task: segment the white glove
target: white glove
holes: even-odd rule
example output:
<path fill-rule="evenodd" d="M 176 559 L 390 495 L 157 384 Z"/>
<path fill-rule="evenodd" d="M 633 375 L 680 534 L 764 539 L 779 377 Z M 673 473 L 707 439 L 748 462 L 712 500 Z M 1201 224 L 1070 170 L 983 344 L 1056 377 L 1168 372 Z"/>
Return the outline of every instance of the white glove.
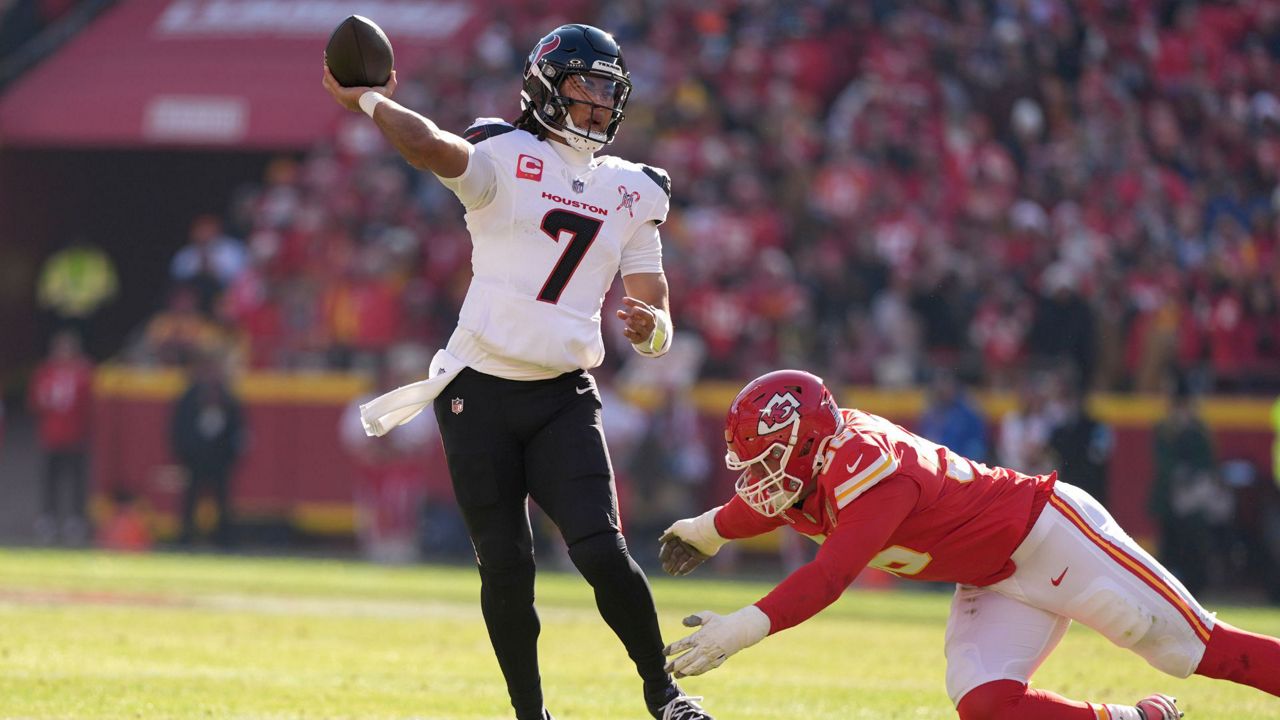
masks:
<path fill-rule="evenodd" d="M 714 556 L 722 546 L 730 540 L 721 536 L 716 529 L 714 519 L 720 507 L 716 507 L 694 518 L 689 518 L 678 520 L 665 530 L 664 535 L 674 535 L 687 543 L 706 556 Z"/>
<path fill-rule="evenodd" d="M 766 614 L 753 604 L 725 616 L 708 611 L 703 611 L 684 619 L 683 624 L 687 627 L 702 627 L 698 631 L 664 648 L 664 656 L 679 655 L 666 662 L 665 671 L 674 673 L 676 678 L 699 675 L 720 666 L 732 655 L 758 642 L 769 634 L 771 622 Z"/>

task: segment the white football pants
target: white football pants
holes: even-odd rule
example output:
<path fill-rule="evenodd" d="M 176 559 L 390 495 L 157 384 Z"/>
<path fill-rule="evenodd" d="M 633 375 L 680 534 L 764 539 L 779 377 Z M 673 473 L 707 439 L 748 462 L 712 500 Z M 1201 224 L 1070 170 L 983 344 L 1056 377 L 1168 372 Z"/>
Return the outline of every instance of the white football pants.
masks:
<path fill-rule="evenodd" d="M 987 587 L 957 585 L 946 632 L 947 691 L 954 704 L 972 689 L 991 681 L 1009 679 L 1026 683 L 1059 642 L 1073 619 L 1089 626 L 1119 646 L 1134 651 L 1158 669 L 1176 677 L 1188 677 L 1199 664 L 1215 621 L 1181 583 L 1125 533 L 1101 504 L 1084 491 L 1060 481 L 1030 533 L 1011 556 L 1018 569 L 1009 578 Z"/>

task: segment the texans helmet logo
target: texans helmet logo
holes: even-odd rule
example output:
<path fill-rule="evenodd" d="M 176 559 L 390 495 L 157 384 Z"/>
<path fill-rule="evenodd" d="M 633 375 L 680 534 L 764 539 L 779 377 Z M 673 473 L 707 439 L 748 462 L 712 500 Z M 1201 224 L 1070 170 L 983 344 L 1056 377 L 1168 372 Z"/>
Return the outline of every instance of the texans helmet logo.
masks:
<path fill-rule="evenodd" d="M 530 56 L 529 61 L 531 65 L 535 65 L 547 54 L 559 47 L 561 40 L 560 36 L 552 34 L 543 38 Z"/>
<path fill-rule="evenodd" d="M 791 392 L 773 395 L 761 413 L 758 425 L 758 434 L 762 436 L 775 432 L 790 425 L 799 419 L 798 411 L 800 403 Z"/>

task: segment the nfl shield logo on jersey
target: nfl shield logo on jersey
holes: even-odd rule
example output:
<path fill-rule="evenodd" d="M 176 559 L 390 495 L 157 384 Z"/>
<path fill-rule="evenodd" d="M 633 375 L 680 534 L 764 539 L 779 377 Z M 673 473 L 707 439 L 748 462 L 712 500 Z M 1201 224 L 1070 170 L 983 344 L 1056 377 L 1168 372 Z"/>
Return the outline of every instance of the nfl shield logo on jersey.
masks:
<path fill-rule="evenodd" d="M 575 178 L 572 182 L 572 188 L 575 193 L 580 194 L 584 192 L 585 186 L 585 182 L 581 179 Z"/>
<path fill-rule="evenodd" d="M 459 398 L 454 398 L 451 402 L 451 410 L 453 414 L 458 415 L 463 411 L 464 403 L 463 399 Z"/>

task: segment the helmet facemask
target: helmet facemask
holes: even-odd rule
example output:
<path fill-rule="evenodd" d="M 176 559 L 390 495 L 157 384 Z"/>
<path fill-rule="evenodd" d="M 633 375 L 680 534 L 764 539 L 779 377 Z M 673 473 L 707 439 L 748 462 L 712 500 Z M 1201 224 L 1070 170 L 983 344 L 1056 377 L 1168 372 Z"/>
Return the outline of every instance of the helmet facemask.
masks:
<path fill-rule="evenodd" d="M 631 88 L 630 81 L 624 76 L 607 71 L 562 69 L 551 63 L 530 64 L 524 89 L 521 93 L 521 109 L 532 110 L 531 114 L 546 131 L 564 140 L 569 146 L 582 151 L 595 152 L 613 140 L 619 126 L 625 117 L 624 110 Z M 587 128 L 579 128 L 573 120 L 571 110 L 574 105 L 584 105 L 590 108 L 593 115 L 598 109 L 609 113 L 609 119 L 603 130 L 592 130 L 589 122 Z M 537 100 L 530 95 L 529 85 L 537 87 Z"/>
<path fill-rule="evenodd" d="M 766 517 L 776 517 L 797 502 L 805 489 L 806 480 L 786 472 L 798 438 L 799 423 L 797 414 L 786 443 L 774 442 L 757 456 L 744 460 L 740 458 L 731 445 L 724 459 L 729 470 L 742 471 L 735 485 L 735 491 L 752 508 Z"/>

